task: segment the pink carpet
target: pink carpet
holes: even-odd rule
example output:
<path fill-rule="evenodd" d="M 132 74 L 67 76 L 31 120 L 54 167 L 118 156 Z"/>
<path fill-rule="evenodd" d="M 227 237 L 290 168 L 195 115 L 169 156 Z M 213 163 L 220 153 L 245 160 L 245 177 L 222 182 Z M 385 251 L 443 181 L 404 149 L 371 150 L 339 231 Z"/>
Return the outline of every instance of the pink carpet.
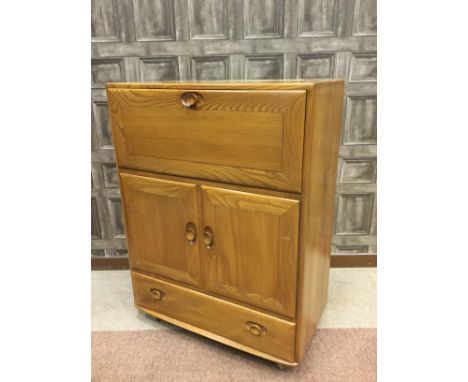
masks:
<path fill-rule="evenodd" d="M 365 382 L 376 381 L 376 329 L 321 329 L 317 331 L 303 362 L 295 368 L 280 371 L 274 364 L 186 331 L 177 329 L 165 329 L 146 331 L 100 331 L 92 333 L 92 382 L 108 382 L 199 381 L 256 381 Z"/>

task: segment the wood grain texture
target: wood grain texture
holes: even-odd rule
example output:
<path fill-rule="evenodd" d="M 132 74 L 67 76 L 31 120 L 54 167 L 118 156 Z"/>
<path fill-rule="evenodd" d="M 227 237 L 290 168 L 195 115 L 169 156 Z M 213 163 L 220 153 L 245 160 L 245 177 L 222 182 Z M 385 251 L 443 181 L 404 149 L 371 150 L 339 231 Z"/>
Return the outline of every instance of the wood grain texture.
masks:
<path fill-rule="evenodd" d="M 327 301 L 331 243 L 333 224 L 337 166 L 344 84 L 343 82 L 335 82 L 318 84 L 308 91 L 305 132 L 301 219 L 298 279 L 296 362 L 300 362 L 304 355 Z"/>
<path fill-rule="evenodd" d="M 132 281 L 135 300 L 135 304 L 150 310 L 220 336 L 224 338 L 279 358 L 288 362 L 294 362 L 294 341 L 295 323 L 274 317 L 209 296 L 204 294 L 143 275 L 132 271 Z M 253 323 L 261 326 L 266 329 L 259 336 L 250 332 L 248 323 Z M 163 294 L 162 299 L 155 299 L 150 289 L 156 289 Z"/>
<path fill-rule="evenodd" d="M 258 91 L 198 91 L 201 104 L 194 108 L 184 107 L 186 91 L 177 90 L 145 90 L 109 89 L 108 94 L 117 158 L 120 167 L 143 169 L 157 172 L 225 181 L 230 183 L 254 185 L 292 191 L 300 192 L 303 130 L 305 107 L 305 91 L 262 92 Z"/>
<path fill-rule="evenodd" d="M 200 264 L 200 253 L 198 243 L 191 244 L 186 238 L 186 228 L 188 223 L 192 223 L 196 227 L 200 227 L 196 185 L 126 174 L 120 174 L 125 212 L 129 249 L 129 255 L 132 269 L 140 270 L 150 273 L 158 274 L 188 284 L 197 286 L 201 283 Z"/>
<path fill-rule="evenodd" d="M 297 200 L 301 200 L 301 194 L 290 192 L 286 192 L 242 185 L 230 184 L 207 180 L 166 174 L 154 173 L 146 171 L 123 168 L 119 170 L 121 174 L 127 174 L 138 175 L 146 177 L 168 180 L 179 182 L 181 181 L 201 185 L 210 186 L 237 191 L 283 198 Z"/>
<path fill-rule="evenodd" d="M 110 82 L 105 85 L 107 89 L 164 89 L 215 90 L 302 90 L 312 88 L 315 84 L 323 82 L 340 82 L 340 80 L 326 79 L 319 79 L 309 80 L 299 79 L 277 80 L 250 80 L 231 80 L 209 81 L 161 81 L 152 83 L 150 82 Z"/>
<path fill-rule="evenodd" d="M 203 208 L 203 224 L 213 230 L 214 236 L 212 248 L 203 248 L 207 281 L 206 288 L 211 292 L 237 300 L 294 318 L 296 302 L 296 286 L 297 252 L 299 213 L 299 201 L 279 198 L 210 187 L 202 186 Z"/>

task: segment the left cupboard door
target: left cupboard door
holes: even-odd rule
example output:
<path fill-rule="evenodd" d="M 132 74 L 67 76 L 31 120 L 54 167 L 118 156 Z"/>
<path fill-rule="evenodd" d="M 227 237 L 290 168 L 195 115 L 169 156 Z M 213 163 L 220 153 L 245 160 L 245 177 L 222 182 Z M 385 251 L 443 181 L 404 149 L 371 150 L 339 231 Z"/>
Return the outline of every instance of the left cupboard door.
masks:
<path fill-rule="evenodd" d="M 120 173 L 123 203 L 125 212 L 130 263 L 132 269 L 141 271 L 195 286 L 200 286 L 201 277 L 200 272 L 200 252 L 198 243 L 199 229 L 199 216 L 196 184 L 185 183 L 160 179 L 124 173 Z"/>

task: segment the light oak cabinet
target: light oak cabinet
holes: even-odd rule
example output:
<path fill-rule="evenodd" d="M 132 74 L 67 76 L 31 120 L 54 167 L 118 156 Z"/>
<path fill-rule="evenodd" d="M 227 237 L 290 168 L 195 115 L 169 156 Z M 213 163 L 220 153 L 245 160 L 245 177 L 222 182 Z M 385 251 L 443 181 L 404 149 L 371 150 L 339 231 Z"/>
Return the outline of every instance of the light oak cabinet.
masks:
<path fill-rule="evenodd" d="M 344 82 L 335 80 L 314 82 L 288 81 L 267 82 L 117 83 L 106 85 L 124 209 L 135 303 L 138 308 L 156 317 L 226 344 L 284 365 L 295 366 L 303 357 L 326 303 L 334 206 L 334 201 Z"/>

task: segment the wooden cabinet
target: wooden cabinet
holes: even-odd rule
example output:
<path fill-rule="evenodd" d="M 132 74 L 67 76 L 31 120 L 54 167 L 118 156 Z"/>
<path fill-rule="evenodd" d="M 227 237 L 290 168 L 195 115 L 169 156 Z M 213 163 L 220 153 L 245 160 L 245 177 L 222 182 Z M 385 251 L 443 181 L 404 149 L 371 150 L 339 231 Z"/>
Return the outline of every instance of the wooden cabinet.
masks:
<path fill-rule="evenodd" d="M 137 307 L 150 314 L 184 328 L 283 365 L 297 365 L 303 357 L 326 303 L 334 205 L 335 186 L 344 82 L 335 80 L 314 82 L 292 81 L 261 82 L 125 83 L 107 84 L 107 90 L 125 217 L 135 301 Z"/>

